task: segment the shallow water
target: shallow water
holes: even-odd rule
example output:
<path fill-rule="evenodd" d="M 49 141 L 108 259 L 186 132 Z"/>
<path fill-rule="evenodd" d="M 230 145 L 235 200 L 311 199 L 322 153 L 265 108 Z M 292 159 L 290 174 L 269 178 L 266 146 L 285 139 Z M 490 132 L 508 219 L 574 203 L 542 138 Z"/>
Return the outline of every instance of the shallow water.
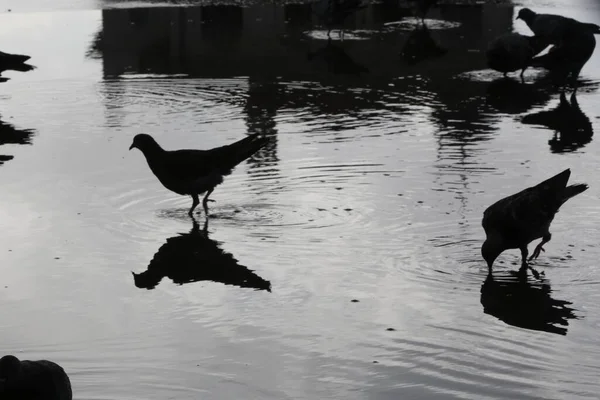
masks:
<path fill-rule="evenodd" d="M 0 7 L 15 9 L 0 15 L 0 50 L 32 55 L 33 72 L 3 74 L 12 79 L 0 86 L 0 182 L 2 193 L 0 244 L 0 350 L 27 359 L 48 358 L 62 365 L 70 375 L 76 399 L 283 399 L 344 398 L 579 399 L 596 397 L 600 364 L 597 226 L 600 222 L 599 191 L 594 179 L 600 163 L 599 143 L 592 134 L 600 117 L 600 59 L 596 53 L 583 69 L 576 98 L 581 110 L 560 108 L 559 90 L 542 72 L 527 71 L 525 85 L 486 69 L 483 53 L 489 40 L 513 27 L 514 8 L 444 6 L 430 11 L 427 31 L 418 30 L 407 9 L 374 4 L 349 21 L 343 43 L 334 31 L 329 46 L 307 5 L 228 7 L 150 7 L 142 3 L 82 2 L 76 7 L 39 1 L 19 11 L 10 1 Z M 503 253 L 490 279 L 479 251 L 484 235 L 480 223 L 483 210 L 497 199 L 534 184 L 569 167 L 574 181 L 590 183 L 590 189 L 565 205 L 552 224 L 553 239 L 533 266 L 544 274 L 540 280 L 515 276 L 519 252 Z M 214 193 L 207 235 L 185 214 L 192 200 L 169 192 L 151 174 L 140 152 L 127 150 L 135 133 L 150 133 L 166 148 L 210 148 L 236 140 L 251 132 L 265 132 L 273 143 L 237 168 Z M 537 9 L 600 23 L 600 7 L 585 3 L 526 3 Z M 575 126 L 583 133 L 559 141 L 554 132 Z M 528 30 L 519 20 L 514 26 L 520 33 Z"/>

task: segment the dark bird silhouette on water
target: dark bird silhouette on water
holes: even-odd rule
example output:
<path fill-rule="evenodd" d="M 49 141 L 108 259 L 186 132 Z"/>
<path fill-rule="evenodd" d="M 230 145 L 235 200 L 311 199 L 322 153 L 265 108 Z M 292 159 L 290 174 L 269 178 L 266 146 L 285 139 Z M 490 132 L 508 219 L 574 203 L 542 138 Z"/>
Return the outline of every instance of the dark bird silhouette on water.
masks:
<path fill-rule="evenodd" d="M 523 20 L 534 34 L 549 44 L 560 45 L 563 41 L 568 40 L 573 33 L 585 32 L 593 34 L 600 34 L 600 26 L 592 23 L 586 23 L 575 20 L 575 19 L 553 14 L 538 14 L 528 8 L 524 8 L 519 11 L 517 18 Z"/>
<path fill-rule="evenodd" d="M 335 45 L 332 40 L 328 40 L 327 45 L 321 48 L 307 54 L 307 59 L 310 61 L 314 59 L 322 59 L 327 64 L 328 68 L 332 73 L 336 74 L 355 75 L 359 76 L 362 74 L 370 72 L 368 68 L 354 61 L 341 46 Z"/>
<path fill-rule="evenodd" d="M 490 68 L 503 73 L 505 77 L 510 72 L 521 70 L 521 79 L 525 71 L 530 65 L 531 61 L 534 57 L 548 46 L 543 40 L 536 36 L 527 36 L 516 33 L 508 33 L 500 36 L 495 39 L 490 43 L 486 52 L 487 63 Z"/>
<path fill-rule="evenodd" d="M 31 56 L 14 54 L 5 53 L 0 51 L 0 76 L 4 71 L 11 70 L 25 72 L 35 69 L 35 67 L 29 64 L 24 63 L 31 58 L 29 57 Z M 2 82 L 8 80 L 8 78 L 0 78 Z"/>
<path fill-rule="evenodd" d="M 448 50 L 440 46 L 433 38 L 427 26 L 423 24 L 424 25 L 417 25 L 413 31 L 408 36 L 402 48 L 401 56 L 405 63 L 409 65 L 414 65 L 425 60 L 438 58 L 444 56 L 448 51 Z"/>
<path fill-rule="evenodd" d="M 45 360 L 32 361 L 26 360 L 20 361 L 17 357 L 10 355 L 6 355 L 0 359 L 0 399 L 5 400 L 72 400 L 72 393 L 71 384 L 69 378 L 62 367 L 53 362 Z"/>
<path fill-rule="evenodd" d="M 582 69 L 594 52 L 596 45 L 595 35 L 588 30 L 583 29 L 571 33 L 569 37 L 558 44 L 553 46 L 548 53 L 531 59 L 530 66 L 538 68 L 543 68 L 550 71 L 550 73 L 562 79 L 567 79 L 570 77 L 575 84 Z"/>
<path fill-rule="evenodd" d="M 439 0 L 408 0 L 412 2 L 417 16 L 420 20 L 423 25 L 425 24 L 424 20 L 431 7 L 433 7 Z"/>
<path fill-rule="evenodd" d="M 509 271 L 505 273 L 489 273 L 482 286 L 480 300 L 485 314 L 491 315 L 510 325 L 530 330 L 543 331 L 556 334 L 566 335 L 570 319 L 578 319 L 574 309 L 569 306 L 573 303 L 568 301 L 551 298 L 551 286 L 545 277 L 535 280 L 530 280 L 525 270 L 519 271 Z"/>
<path fill-rule="evenodd" d="M 344 32 L 344 23 L 346 18 L 367 6 L 362 0 L 320 0 L 314 4 L 314 12 L 323 22 L 328 30 L 327 35 L 329 39 L 333 28 L 339 28 L 339 36 L 341 40 L 343 40 Z"/>
<path fill-rule="evenodd" d="M 554 109 L 541 111 L 524 116 L 522 120 L 523 124 L 539 125 L 555 131 L 554 137 L 549 142 L 552 153 L 560 153 L 573 151 L 585 145 L 591 141 L 593 136 L 593 130 L 592 123 L 580 107 L 576 97 L 576 91 L 574 91 L 568 101 L 564 92 L 561 93 L 558 106 Z"/>
<path fill-rule="evenodd" d="M 183 284 L 200 281 L 207 281 L 220 282 L 227 285 L 231 285 L 259 290 L 272 291 L 270 282 L 262 278 L 246 267 L 242 265 L 229 253 L 221 249 L 220 243 L 209 238 L 207 227 L 208 219 L 205 220 L 205 227 L 201 230 L 196 220 L 193 218 L 193 226 L 190 232 L 186 234 L 182 234 L 169 238 L 158 250 L 149 264 L 147 270 L 139 274 L 133 273 L 135 286 L 139 288 L 152 289 L 157 286 L 164 277 L 168 277 L 176 284 Z"/>
<path fill-rule="evenodd" d="M 557 175 L 544 181 L 537 185 L 502 199 L 493 204 L 486 209 L 483 216 L 482 225 L 486 234 L 486 239 L 482 246 L 481 251 L 490 271 L 495 260 L 502 252 L 508 249 L 520 249 L 522 258 L 522 269 L 527 269 L 528 244 L 534 240 L 542 237 L 541 241 L 536 247 L 529 261 L 538 257 L 541 251 L 545 251 L 542 246 L 551 240 L 550 225 L 556 214 L 564 202 L 588 189 L 588 184 L 575 184 L 567 186 L 571 171 L 567 169 Z"/>
<path fill-rule="evenodd" d="M 223 182 L 225 176 L 229 175 L 237 165 L 251 156 L 267 144 L 269 140 L 259 134 L 250 135 L 234 143 L 208 150 L 196 150 L 186 149 L 170 151 L 163 149 L 149 134 L 139 134 L 134 137 L 133 142 L 129 149 L 138 148 L 144 155 L 151 170 L 164 187 L 180 195 L 190 195 L 194 201 L 188 213 L 191 217 L 194 210 L 199 203 L 199 195 L 206 193 L 202 202 L 205 213 L 208 217 L 208 208 L 207 203 L 210 195 L 217 186 Z"/>

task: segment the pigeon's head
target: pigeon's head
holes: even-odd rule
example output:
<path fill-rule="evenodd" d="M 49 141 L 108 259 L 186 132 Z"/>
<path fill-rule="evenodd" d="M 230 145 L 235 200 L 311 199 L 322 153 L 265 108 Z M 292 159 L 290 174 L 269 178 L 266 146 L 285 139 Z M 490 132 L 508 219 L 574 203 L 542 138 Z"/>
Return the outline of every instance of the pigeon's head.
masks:
<path fill-rule="evenodd" d="M 505 250 L 505 248 L 502 242 L 498 237 L 494 236 L 489 236 L 485 241 L 482 246 L 481 251 L 482 255 L 488 266 L 491 270 L 493 263 L 498 256 Z"/>
<path fill-rule="evenodd" d="M 153 149 L 159 147 L 158 143 L 151 136 L 147 134 L 137 134 L 134 138 L 132 143 L 128 150 L 130 150 L 134 148 L 138 148 L 140 150 L 144 153 L 148 150 Z"/>
<path fill-rule="evenodd" d="M 535 18 L 536 14 L 535 12 L 528 8 L 524 8 L 520 10 L 518 14 L 517 19 L 521 19 L 527 23 L 531 21 Z"/>
<path fill-rule="evenodd" d="M 0 358 L 0 381 L 9 379 L 18 375 L 20 368 L 21 364 L 18 358 L 12 355 L 8 355 Z"/>

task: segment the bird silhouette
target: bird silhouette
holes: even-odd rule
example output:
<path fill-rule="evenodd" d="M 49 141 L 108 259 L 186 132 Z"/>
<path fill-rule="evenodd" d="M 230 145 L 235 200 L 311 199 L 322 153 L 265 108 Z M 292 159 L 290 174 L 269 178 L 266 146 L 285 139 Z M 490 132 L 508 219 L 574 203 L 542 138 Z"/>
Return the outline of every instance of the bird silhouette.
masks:
<path fill-rule="evenodd" d="M 581 109 L 576 97 L 576 91 L 574 91 L 568 101 L 564 92 L 561 93 L 559 103 L 557 107 L 550 110 L 546 110 L 524 116 L 522 120 L 523 124 L 540 125 L 555 131 L 554 137 L 549 142 L 552 153 L 560 153 L 573 151 L 585 145 L 591 141 L 593 136 L 593 128 L 590 120 Z"/>
<path fill-rule="evenodd" d="M 491 315 L 510 325 L 526 329 L 566 335 L 569 319 L 577 319 L 573 308 L 569 307 L 572 303 L 568 301 L 551 298 L 551 287 L 545 276 L 532 281 L 522 270 L 517 272 L 511 271 L 504 273 L 489 273 L 482 285 L 480 300 L 485 314 Z"/>
<path fill-rule="evenodd" d="M 193 282 L 202 281 L 220 282 L 224 284 L 261 290 L 272 291 L 270 282 L 262 278 L 246 267 L 242 265 L 230 254 L 221 249 L 220 243 L 209 238 L 208 231 L 208 219 L 205 219 L 205 224 L 202 230 L 196 220 L 192 218 L 193 226 L 190 232 L 169 238 L 158 250 L 150 262 L 146 271 L 137 274 L 132 272 L 134 279 L 135 286 L 139 288 L 152 289 L 157 286 L 164 277 L 168 277 L 175 283 L 180 285 Z"/>
<path fill-rule="evenodd" d="M 31 56 L 6 53 L 0 51 L 0 76 L 4 71 L 11 70 L 25 72 L 35 69 L 35 67 L 29 64 L 24 63 L 31 58 L 29 57 Z M 8 80 L 8 78 L 0 78 L 2 82 Z"/>
<path fill-rule="evenodd" d="M 169 151 L 163 149 L 149 134 L 138 134 L 134 138 L 129 149 L 138 148 L 144 155 L 151 170 L 164 187 L 180 195 L 190 195 L 194 201 L 188 213 L 191 217 L 194 210 L 199 203 L 199 194 L 206 193 L 203 199 L 203 207 L 206 215 L 208 215 L 208 208 L 207 204 L 209 196 L 217 186 L 223 182 L 224 177 L 230 174 L 237 165 L 249 157 L 267 144 L 269 140 L 259 134 L 250 135 L 234 143 L 209 150 L 192 150 L 188 149 Z"/>
<path fill-rule="evenodd" d="M 343 40 L 344 34 L 344 23 L 346 18 L 367 6 L 362 0 L 318 0 L 314 5 L 313 11 L 323 22 L 328 30 L 327 35 L 329 39 L 333 28 L 339 28 L 339 36 L 341 40 Z"/>
<path fill-rule="evenodd" d="M 26 360 L 20 361 L 17 357 L 10 355 L 6 355 L 0 359 L 0 399 L 5 400 L 72 400 L 72 393 L 71 384 L 68 376 L 62 367 L 53 362 L 45 360 L 32 361 Z"/>
<path fill-rule="evenodd" d="M 577 184 L 566 186 L 571 173 L 570 168 L 566 170 L 534 186 L 502 199 L 491 205 L 485 210 L 482 221 L 482 225 L 486 234 L 486 239 L 481 248 L 482 255 L 491 271 L 494 260 L 504 251 L 508 249 L 520 249 L 522 258 L 522 269 L 527 269 L 528 244 L 532 241 L 542 237 L 529 260 L 536 259 L 543 250 L 543 245 L 551 240 L 550 225 L 556 214 L 564 202 L 588 189 L 588 184 Z"/>
<path fill-rule="evenodd" d="M 548 53 L 531 59 L 530 66 L 538 68 L 543 68 L 548 70 L 561 79 L 567 79 L 570 77 L 575 83 L 583 67 L 591 57 L 596 47 L 596 40 L 594 34 L 584 29 L 582 30 L 577 30 L 559 44 L 553 46 Z"/>
<path fill-rule="evenodd" d="M 432 7 L 436 4 L 438 0 L 409 0 L 413 5 L 413 7 L 417 16 L 420 20 L 423 25 L 425 24 L 424 20 L 431 7 Z"/>
<path fill-rule="evenodd" d="M 512 32 L 499 36 L 490 43 L 486 52 L 486 58 L 489 67 L 497 71 L 501 72 L 506 76 L 508 72 L 513 72 L 521 69 L 521 79 L 525 71 L 529 67 L 533 57 L 542 51 L 548 46 L 543 40 L 536 36 L 527 36 Z"/>
<path fill-rule="evenodd" d="M 595 34 L 600 34 L 600 26 L 592 23 L 583 23 L 572 18 L 551 14 L 539 14 L 528 8 L 524 8 L 519 11 L 517 18 L 523 20 L 534 34 L 548 44 L 560 45 L 564 40 L 568 40 L 573 33 L 584 32 Z"/>

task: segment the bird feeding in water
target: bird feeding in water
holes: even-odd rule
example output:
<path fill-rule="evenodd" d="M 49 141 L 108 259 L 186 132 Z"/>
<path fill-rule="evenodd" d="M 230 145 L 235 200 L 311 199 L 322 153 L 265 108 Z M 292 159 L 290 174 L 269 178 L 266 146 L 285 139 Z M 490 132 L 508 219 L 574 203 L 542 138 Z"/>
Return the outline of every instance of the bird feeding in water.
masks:
<path fill-rule="evenodd" d="M 231 144 L 207 150 L 182 149 L 169 151 L 163 149 L 149 134 L 138 134 L 134 138 L 129 150 L 136 148 L 142 152 L 151 170 L 164 187 L 180 195 L 190 195 L 194 201 L 188 213 L 191 217 L 194 210 L 199 203 L 199 195 L 206 193 L 202 203 L 206 216 L 208 216 L 207 201 L 215 201 L 208 198 L 215 188 L 223 182 L 225 176 L 229 175 L 237 165 L 254 154 L 269 142 L 268 138 L 257 134 L 250 135 L 245 138 Z"/>
<path fill-rule="evenodd" d="M 482 224 L 486 234 L 486 239 L 481 248 L 482 255 L 486 262 L 491 273 L 494 260 L 504 251 L 508 249 L 520 249 L 522 257 L 522 269 L 528 268 L 528 244 L 534 240 L 542 238 L 541 242 L 537 245 L 529 261 L 538 257 L 540 252 L 544 250 L 542 246 L 551 240 L 551 236 L 549 230 L 551 222 L 561 206 L 568 200 L 588 189 L 588 184 L 575 184 L 566 186 L 571 173 L 569 168 L 557 175 L 544 181 L 537 185 L 526 189 L 498 201 L 487 208 L 484 213 Z"/>

